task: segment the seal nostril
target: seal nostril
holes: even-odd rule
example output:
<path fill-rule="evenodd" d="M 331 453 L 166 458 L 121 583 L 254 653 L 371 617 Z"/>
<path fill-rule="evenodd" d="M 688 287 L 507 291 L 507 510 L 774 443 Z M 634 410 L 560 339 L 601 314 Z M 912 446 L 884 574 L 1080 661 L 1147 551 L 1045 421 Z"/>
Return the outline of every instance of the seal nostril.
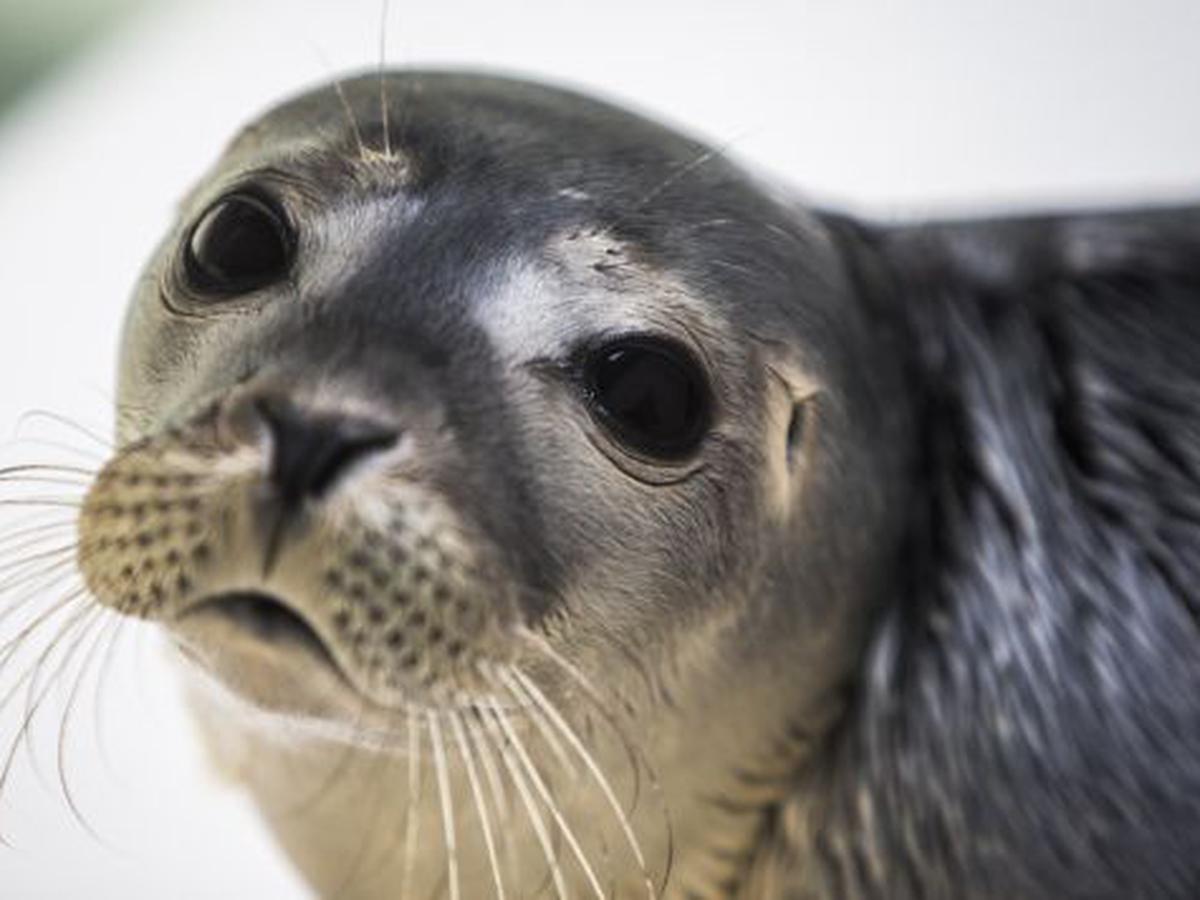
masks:
<path fill-rule="evenodd" d="M 391 447 L 399 437 L 395 431 L 368 421 L 332 415 L 311 415 L 299 410 L 285 399 L 261 397 L 253 404 L 271 435 L 270 481 L 278 491 L 285 506 L 296 506 L 306 499 L 318 499 L 327 493 L 339 476 L 364 457 Z"/>

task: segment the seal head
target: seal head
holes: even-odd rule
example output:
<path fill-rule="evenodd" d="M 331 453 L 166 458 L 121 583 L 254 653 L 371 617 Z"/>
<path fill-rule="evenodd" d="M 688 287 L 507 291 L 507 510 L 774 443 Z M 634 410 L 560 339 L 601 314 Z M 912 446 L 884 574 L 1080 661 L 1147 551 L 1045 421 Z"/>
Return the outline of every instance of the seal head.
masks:
<path fill-rule="evenodd" d="M 247 128 L 187 200 L 133 297 L 122 350 L 118 452 L 95 483 L 81 518 L 80 565 L 100 602 L 162 623 L 192 663 L 202 720 L 224 762 L 251 786 L 297 861 L 321 891 L 368 897 L 407 878 L 426 892 L 445 879 L 470 896 L 497 878 L 518 896 L 548 877 L 563 886 L 611 880 L 619 892 L 670 892 L 742 877 L 764 821 L 762 798 L 776 795 L 835 713 L 885 567 L 872 561 L 889 540 L 897 463 L 877 452 L 903 425 L 878 399 L 893 376 L 869 311 L 850 303 L 844 271 L 827 231 L 701 144 L 635 115 L 565 91 L 496 78 L 412 71 L 322 88 L 281 106 Z M 371 831 L 353 792 L 369 783 L 391 808 L 430 820 L 418 832 L 436 848 L 407 870 L 397 849 L 361 871 L 327 834 Z M 309 816 L 287 815 L 298 780 L 279 778 L 281 760 L 317 786 L 350 746 L 356 775 L 339 779 Z M 504 843 L 470 823 L 490 810 L 470 797 L 494 766 L 496 803 L 531 804 Z M 439 807 L 457 809 L 456 834 L 438 839 Z M 547 849 L 552 830 L 570 836 L 563 861 Z M 417 778 L 439 758 L 440 794 Z"/>

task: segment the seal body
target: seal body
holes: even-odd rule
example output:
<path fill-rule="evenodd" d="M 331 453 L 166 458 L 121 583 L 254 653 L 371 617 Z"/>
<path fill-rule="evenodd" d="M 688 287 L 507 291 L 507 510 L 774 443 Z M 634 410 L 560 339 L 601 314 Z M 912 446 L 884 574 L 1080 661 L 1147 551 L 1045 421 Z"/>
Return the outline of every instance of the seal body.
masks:
<path fill-rule="evenodd" d="M 471 74 L 407 72 L 364 77 L 299 96 L 249 126 L 187 200 L 131 302 L 122 353 L 118 450 L 92 486 L 80 520 L 80 567 L 101 604 L 163 623 L 182 652 L 193 702 L 218 764 L 252 792 L 282 844 L 320 895 L 346 897 L 1061 897 L 1194 896 L 1200 876 L 1200 699 L 1191 531 L 1196 494 L 1194 329 L 1200 213 L 1185 211 L 889 228 L 810 210 L 769 190 L 705 145 L 610 105 L 552 88 Z"/>

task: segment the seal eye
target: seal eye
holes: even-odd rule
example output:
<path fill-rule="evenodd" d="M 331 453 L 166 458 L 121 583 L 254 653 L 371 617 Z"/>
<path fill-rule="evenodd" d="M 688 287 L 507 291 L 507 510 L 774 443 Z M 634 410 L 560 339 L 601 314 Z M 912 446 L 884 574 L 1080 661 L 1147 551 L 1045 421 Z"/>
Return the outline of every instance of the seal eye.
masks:
<path fill-rule="evenodd" d="M 185 260 L 188 282 L 196 291 L 209 294 L 233 294 L 246 292 L 269 284 L 285 275 L 292 259 L 294 239 L 285 216 L 273 203 L 249 193 L 234 193 L 220 199 L 207 209 L 193 228 L 187 242 Z"/>
<path fill-rule="evenodd" d="M 586 388 L 595 413 L 621 443 L 635 452 L 666 461 L 680 460 L 695 450 L 703 436 L 709 420 L 710 396 L 702 370 L 689 352 L 669 342 L 648 338 L 635 338 L 609 343 L 590 356 L 585 369 Z"/>

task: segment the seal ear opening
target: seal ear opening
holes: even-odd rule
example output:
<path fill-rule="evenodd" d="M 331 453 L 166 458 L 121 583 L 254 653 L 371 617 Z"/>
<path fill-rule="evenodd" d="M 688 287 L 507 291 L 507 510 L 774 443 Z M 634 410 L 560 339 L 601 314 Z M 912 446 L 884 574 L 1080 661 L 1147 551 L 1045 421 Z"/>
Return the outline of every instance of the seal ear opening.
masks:
<path fill-rule="evenodd" d="M 792 405 L 791 415 L 786 434 L 786 456 L 789 469 L 794 469 L 801 456 L 808 428 L 808 400 L 801 400 Z"/>

